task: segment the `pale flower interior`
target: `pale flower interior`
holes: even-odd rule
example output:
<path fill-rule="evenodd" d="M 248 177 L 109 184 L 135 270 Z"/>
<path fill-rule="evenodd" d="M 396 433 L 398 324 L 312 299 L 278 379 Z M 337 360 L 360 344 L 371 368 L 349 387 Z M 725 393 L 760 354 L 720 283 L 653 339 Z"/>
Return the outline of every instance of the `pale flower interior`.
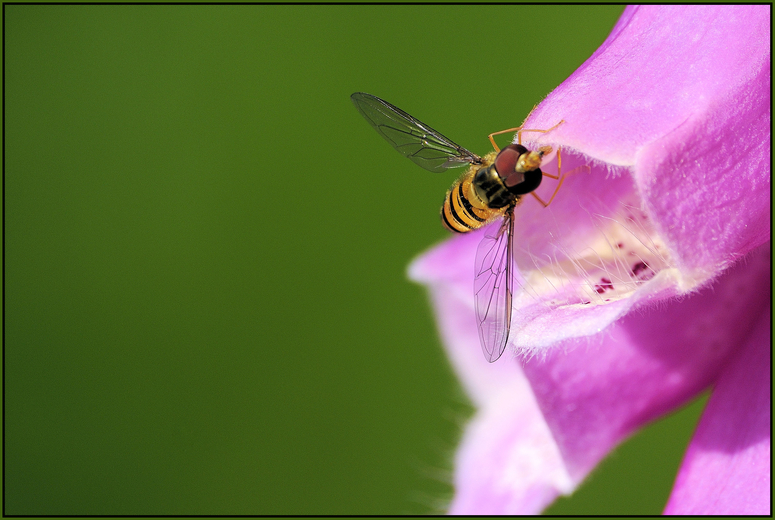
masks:
<path fill-rule="evenodd" d="M 623 306 L 607 318 L 614 319 L 641 298 L 662 291 L 675 284 L 677 272 L 672 268 L 669 253 L 643 208 L 631 174 L 627 168 L 595 163 L 581 156 L 564 152 L 562 156 L 563 171 L 571 172 L 550 207 L 544 208 L 533 201 L 525 200 L 515 211 L 514 257 L 517 270 L 515 274 L 514 297 L 516 340 L 533 325 L 547 323 L 540 315 L 546 311 L 579 310 L 620 302 Z M 540 188 L 540 197 L 550 196 L 556 185 L 553 180 L 547 179 Z M 598 332 L 603 324 L 599 322 L 593 327 L 570 327 L 581 335 Z M 555 160 L 541 167 L 545 171 L 556 173 Z M 534 342 L 528 341 L 519 350 Z"/>
<path fill-rule="evenodd" d="M 629 197 L 634 200 L 621 200 L 617 211 L 611 214 L 590 212 L 588 220 L 596 231 L 594 239 L 585 244 L 577 244 L 575 240 L 559 236 L 553 237 L 552 245 L 555 249 L 548 262 L 531 255 L 531 265 L 518 265 L 522 274 L 527 276 L 522 288 L 535 296 L 555 293 L 564 294 L 568 301 L 549 300 L 550 305 L 571 304 L 601 304 L 631 296 L 635 290 L 669 265 L 669 260 L 665 246 L 655 233 L 647 215 L 635 205 L 635 197 Z"/>

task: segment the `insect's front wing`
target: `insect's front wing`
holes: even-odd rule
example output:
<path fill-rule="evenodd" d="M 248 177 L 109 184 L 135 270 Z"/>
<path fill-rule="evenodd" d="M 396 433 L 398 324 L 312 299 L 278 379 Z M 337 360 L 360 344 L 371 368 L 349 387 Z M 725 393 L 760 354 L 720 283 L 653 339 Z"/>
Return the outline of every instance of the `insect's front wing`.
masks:
<path fill-rule="evenodd" d="M 481 346 L 487 361 L 493 362 L 500 358 L 506 347 L 509 336 L 512 313 L 513 275 L 513 265 L 512 241 L 514 221 L 512 210 L 507 210 L 501 225 L 494 234 L 491 230 L 478 246 L 476 258 L 476 272 L 474 284 L 475 307 Z"/>
<path fill-rule="evenodd" d="M 398 152 L 429 171 L 438 172 L 472 163 L 479 163 L 481 159 L 476 155 L 452 141 L 439 132 L 395 106 L 373 95 L 360 92 L 352 94 L 351 99 L 361 114 L 385 140 L 389 142 Z"/>

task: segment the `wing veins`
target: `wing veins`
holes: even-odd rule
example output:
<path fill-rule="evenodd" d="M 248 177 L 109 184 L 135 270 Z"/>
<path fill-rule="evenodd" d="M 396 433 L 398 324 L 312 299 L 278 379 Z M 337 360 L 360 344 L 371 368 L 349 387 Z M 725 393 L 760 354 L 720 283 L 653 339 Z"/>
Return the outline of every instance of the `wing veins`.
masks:
<path fill-rule="evenodd" d="M 439 132 L 393 105 L 373 95 L 357 92 L 350 97 L 361 114 L 377 131 L 385 139 L 400 153 L 425 169 L 436 172 L 442 172 L 449 168 L 462 166 L 466 164 L 482 162 L 480 157 L 455 143 Z"/>
<path fill-rule="evenodd" d="M 512 316 L 513 282 L 512 268 L 513 264 L 513 253 L 512 242 L 514 221 L 513 213 L 510 208 L 505 214 L 503 222 L 494 236 L 487 235 L 478 247 L 476 264 L 477 268 L 474 284 L 476 314 L 481 346 L 487 360 L 494 363 L 504 352 L 508 341 Z"/>

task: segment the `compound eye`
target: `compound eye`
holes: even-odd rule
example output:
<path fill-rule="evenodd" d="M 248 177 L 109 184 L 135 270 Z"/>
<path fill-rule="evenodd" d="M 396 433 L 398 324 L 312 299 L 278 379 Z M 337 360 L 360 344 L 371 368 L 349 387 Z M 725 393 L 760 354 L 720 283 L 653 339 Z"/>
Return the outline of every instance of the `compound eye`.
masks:
<path fill-rule="evenodd" d="M 508 189 L 525 181 L 525 177 L 524 173 L 515 171 L 520 156 L 528 151 L 524 146 L 513 144 L 502 149 L 495 159 L 494 164 L 495 168 L 499 175 L 503 180 Z"/>
<path fill-rule="evenodd" d="M 538 188 L 541 182 L 543 176 L 539 167 L 528 172 L 517 171 L 516 167 L 520 157 L 524 154 L 529 152 L 524 146 L 513 144 L 503 148 L 494 161 L 494 165 L 499 175 L 502 179 L 509 192 L 515 195 L 523 195 L 531 192 Z"/>
<path fill-rule="evenodd" d="M 515 178 L 521 177 L 521 181 L 511 186 L 507 185 L 509 192 L 515 195 L 520 196 L 532 192 L 538 188 L 543 178 L 543 175 L 540 169 L 537 169 L 523 173 L 514 173 Z"/>

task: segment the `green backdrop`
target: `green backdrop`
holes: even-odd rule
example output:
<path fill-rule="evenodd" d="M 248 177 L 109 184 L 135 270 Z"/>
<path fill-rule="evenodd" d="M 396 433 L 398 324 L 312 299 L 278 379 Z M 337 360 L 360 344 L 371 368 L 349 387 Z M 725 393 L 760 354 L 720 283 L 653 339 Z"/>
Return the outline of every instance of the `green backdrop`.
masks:
<path fill-rule="evenodd" d="M 395 153 L 363 120 L 348 99 L 353 90 L 370 92 L 391 101 L 479 154 L 489 151 L 487 133 L 518 125 L 533 106 L 574 71 L 603 41 L 623 9 L 619 6 L 35 6 L 5 5 L 5 511 L 9 514 L 415 514 L 441 511 L 451 495 L 451 459 L 463 425 L 472 412 L 444 356 L 424 291 L 406 280 L 405 267 L 414 256 L 446 237 L 437 212 L 454 175 L 430 174 Z M 642 432 L 613 455 L 572 498 L 559 501 L 549 513 L 660 513 L 700 406 L 695 406 Z"/>

